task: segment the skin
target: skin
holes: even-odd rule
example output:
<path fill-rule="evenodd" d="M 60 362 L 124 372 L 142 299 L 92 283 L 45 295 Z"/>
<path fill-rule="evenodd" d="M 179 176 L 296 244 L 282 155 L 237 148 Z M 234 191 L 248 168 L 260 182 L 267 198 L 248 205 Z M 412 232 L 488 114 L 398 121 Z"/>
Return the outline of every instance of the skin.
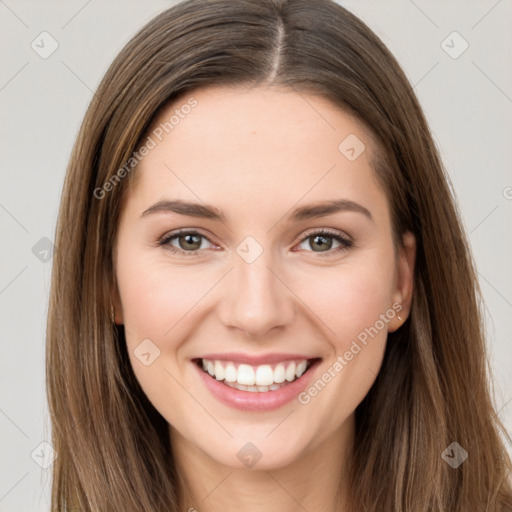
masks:
<path fill-rule="evenodd" d="M 415 237 L 407 232 L 395 258 L 388 201 L 370 166 L 374 148 L 369 134 L 357 120 L 318 96 L 299 94 L 291 90 L 259 87 L 250 89 L 217 87 L 193 92 L 198 105 L 141 161 L 125 198 L 114 253 L 117 287 L 114 291 L 116 322 L 125 325 L 126 341 L 133 370 L 147 396 L 169 424 L 169 433 L 182 483 L 182 510 L 193 508 L 203 511 L 266 510 L 296 511 L 299 505 L 309 511 L 345 510 L 346 465 L 354 438 L 354 410 L 371 388 L 381 366 L 388 333 L 399 328 L 410 311 L 415 253 Z M 320 378 L 361 332 L 397 303 L 404 308 L 382 328 L 324 389 L 305 406 L 295 400 L 274 411 L 252 412 L 235 410 L 215 400 L 199 377 L 191 359 L 209 352 L 294 353 L 323 358 L 311 382 Z M 373 220 L 358 212 L 344 211 L 300 222 L 286 220 L 291 210 L 320 200 L 349 199 L 369 209 Z M 172 198 L 213 205 L 226 215 L 226 223 L 167 212 L 140 215 L 159 200 Z M 181 227 L 196 230 L 207 238 L 199 238 L 195 256 L 175 254 L 157 240 Z M 354 246 L 336 253 L 339 243 L 331 237 L 332 247 L 319 248 L 310 234 L 329 227 L 354 241 Z M 264 250 L 254 262 L 248 264 L 235 250 L 247 236 L 252 236 Z M 352 162 L 337 147 L 351 133 L 365 143 L 366 150 Z M 147 367 L 133 353 L 144 338 L 159 348 L 161 354 Z M 250 470 L 241 463 L 236 454 L 250 440 L 263 456 Z M 154 125 L 168 119 L 175 109 L 186 103 L 187 97 L 162 110 Z M 186 251 L 188 242 L 178 237 L 168 244 Z"/>

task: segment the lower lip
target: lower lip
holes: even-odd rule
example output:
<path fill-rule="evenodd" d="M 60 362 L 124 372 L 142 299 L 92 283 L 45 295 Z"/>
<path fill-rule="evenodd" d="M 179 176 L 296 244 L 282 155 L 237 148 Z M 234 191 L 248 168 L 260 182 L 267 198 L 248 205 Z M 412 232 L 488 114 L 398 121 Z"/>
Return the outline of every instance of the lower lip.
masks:
<path fill-rule="evenodd" d="M 298 396 L 307 386 L 311 379 L 314 370 L 320 362 L 320 360 L 315 360 L 304 374 L 294 381 L 282 387 L 277 390 L 264 392 L 255 392 L 243 391 L 232 388 L 213 378 L 203 370 L 196 363 L 192 363 L 195 367 L 204 383 L 213 395 L 221 402 L 233 408 L 245 411 L 268 411 L 277 409 L 288 403 Z"/>

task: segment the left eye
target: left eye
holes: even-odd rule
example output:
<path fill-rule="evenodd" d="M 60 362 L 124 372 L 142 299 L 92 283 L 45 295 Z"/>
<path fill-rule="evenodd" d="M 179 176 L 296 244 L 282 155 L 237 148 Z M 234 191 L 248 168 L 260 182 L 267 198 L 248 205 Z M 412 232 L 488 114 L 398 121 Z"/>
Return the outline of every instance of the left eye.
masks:
<path fill-rule="evenodd" d="M 313 249 L 313 252 L 329 253 L 338 252 L 347 249 L 353 245 L 352 241 L 337 233 L 333 233 L 329 231 L 321 231 L 312 233 L 307 236 L 301 241 L 301 245 L 309 242 L 309 245 L 312 249 L 314 246 L 321 248 L 318 250 Z M 333 240 L 339 244 L 331 251 L 333 247 Z"/>
<path fill-rule="evenodd" d="M 188 256 L 197 256 L 200 249 L 207 249 L 208 243 L 215 245 L 205 236 L 195 231 L 187 231 L 185 230 L 168 234 L 158 241 L 158 245 L 164 246 L 173 253 L 179 253 Z M 309 242 L 309 246 L 314 249 L 311 251 L 305 250 L 309 252 L 326 253 L 330 254 L 339 252 L 349 248 L 354 244 L 351 240 L 340 234 L 324 230 L 310 233 L 305 237 L 303 237 L 298 247 Z M 178 242 L 178 245 L 173 244 L 174 240 Z M 339 245 L 333 247 L 334 242 Z M 206 241 L 206 247 L 202 244 Z M 316 251 L 315 247 L 320 249 Z"/>

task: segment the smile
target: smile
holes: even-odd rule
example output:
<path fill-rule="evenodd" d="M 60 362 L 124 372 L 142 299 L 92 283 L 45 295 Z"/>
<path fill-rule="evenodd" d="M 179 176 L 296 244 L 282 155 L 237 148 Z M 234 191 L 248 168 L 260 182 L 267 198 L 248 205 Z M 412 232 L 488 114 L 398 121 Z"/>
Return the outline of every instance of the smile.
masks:
<path fill-rule="evenodd" d="M 265 410 L 274 409 L 290 401 L 299 394 L 302 389 L 306 387 L 311 368 L 320 362 L 321 358 L 288 360 L 271 364 L 254 365 L 232 361 L 214 359 L 198 358 L 193 360 L 200 373 L 203 381 L 216 398 L 227 405 L 244 410 Z"/>
<path fill-rule="evenodd" d="M 289 361 L 272 365 L 267 364 L 256 366 L 223 361 L 215 361 L 202 359 L 202 367 L 204 371 L 217 380 L 222 381 L 229 386 L 243 391 L 256 392 L 264 392 L 276 390 L 290 382 L 292 382 L 303 375 L 311 364 L 312 360 Z"/>

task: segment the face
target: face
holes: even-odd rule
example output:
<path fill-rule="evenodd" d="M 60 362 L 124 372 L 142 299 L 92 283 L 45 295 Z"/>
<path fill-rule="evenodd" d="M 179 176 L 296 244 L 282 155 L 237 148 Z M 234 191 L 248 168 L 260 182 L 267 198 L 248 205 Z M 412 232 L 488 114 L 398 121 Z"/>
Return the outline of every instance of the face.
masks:
<path fill-rule="evenodd" d="M 116 321 L 124 325 L 131 366 L 147 397 L 170 425 L 171 440 L 215 462 L 234 468 L 249 467 L 256 456 L 259 469 L 284 467 L 348 431 L 355 409 L 367 394 L 380 369 L 388 332 L 399 328 L 407 316 L 411 300 L 414 245 L 412 234 L 404 238 L 405 248 L 394 253 L 388 201 L 371 168 L 374 148 L 366 131 L 354 118 L 334 107 L 327 100 L 282 89 L 209 88 L 193 93 L 194 108 L 181 108 L 191 98 L 185 97 L 160 113 L 150 134 L 149 150 L 136 169 L 136 178 L 125 196 L 114 253 L 117 287 L 115 293 Z M 161 126 L 179 109 L 180 114 L 167 135 Z"/>

